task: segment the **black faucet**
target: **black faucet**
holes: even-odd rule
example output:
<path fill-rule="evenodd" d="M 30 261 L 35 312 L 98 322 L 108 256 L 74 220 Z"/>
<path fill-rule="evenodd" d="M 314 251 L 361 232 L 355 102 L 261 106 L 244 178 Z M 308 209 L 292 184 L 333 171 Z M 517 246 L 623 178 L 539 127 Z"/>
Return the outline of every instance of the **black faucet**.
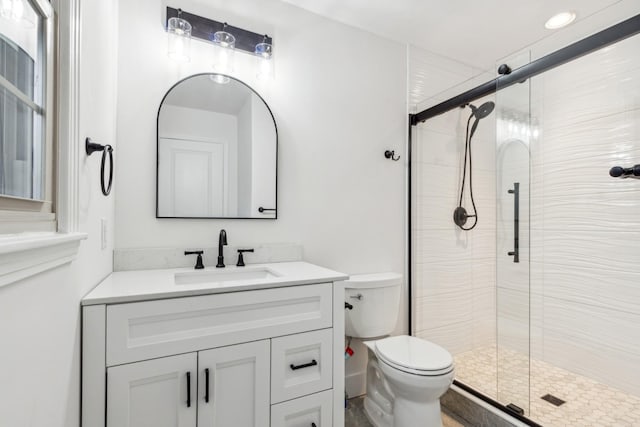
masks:
<path fill-rule="evenodd" d="M 219 236 L 218 251 L 218 259 L 217 263 L 216 268 L 223 268 L 225 267 L 223 254 L 223 246 L 228 244 L 227 243 L 227 237 L 226 232 L 223 228 L 220 232 Z"/>
<path fill-rule="evenodd" d="M 248 252 L 254 253 L 254 249 L 252 248 L 250 249 L 239 249 L 237 250 L 238 254 L 238 260 L 236 266 L 239 267 L 244 267 L 245 265 L 244 259 L 243 257 L 243 253 Z"/>
<path fill-rule="evenodd" d="M 203 252 L 202 250 L 197 250 L 199 251 L 185 251 L 184 254 L 185 256 L 194 254 L 197 255 L 197 259 L 196 264 L 194 268 L 197 269 L 204 269 L 203 260 L 202 256 Z"/>

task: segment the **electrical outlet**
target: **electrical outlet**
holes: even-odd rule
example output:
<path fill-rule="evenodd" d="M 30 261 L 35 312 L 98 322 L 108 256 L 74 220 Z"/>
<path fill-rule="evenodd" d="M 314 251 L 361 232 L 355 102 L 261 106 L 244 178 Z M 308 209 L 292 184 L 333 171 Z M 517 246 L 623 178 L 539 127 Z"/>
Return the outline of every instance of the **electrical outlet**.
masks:
<path fill-rule="evenodd" d="M 107 235 L 108 237 L 108 220 L 105 218 L 101 218 L 101 249 L 103 250 L 107 248 L 108 240 Z"/>

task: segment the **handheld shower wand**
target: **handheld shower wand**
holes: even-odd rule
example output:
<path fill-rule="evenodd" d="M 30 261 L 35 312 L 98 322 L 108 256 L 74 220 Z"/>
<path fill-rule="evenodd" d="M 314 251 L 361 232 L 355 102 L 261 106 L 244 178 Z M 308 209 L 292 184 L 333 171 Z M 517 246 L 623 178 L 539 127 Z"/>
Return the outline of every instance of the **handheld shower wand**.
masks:
<path fill-rule="evenodd" d="M 464 166 L 458 206 L 454 211 L 453 216 L 454 223 L 463 230 L 468 231 L 474 228 L 478 222 L 478 215 L 473 194 L 472 171 L 472 165 L 471 142 L 472 138 L 476 131 L 480 120 L 490 115 L 493 111 L 495 107 L 494 102 L 487 102 L 478 107 L 468 104 L 472 112 L 468 119 L 466 129 Z M 469 214 L 466 209 L 462 206 L 467 172 L 467 162 L 469 165 L 469 190 L 471 202 L 473 210 L 473 214 Z M 475 218 L 474 223 L 469 227 L 465 228 L 468 218 Z M 470 130 L 469 125 L 475 116 L 475 120 Z"/>

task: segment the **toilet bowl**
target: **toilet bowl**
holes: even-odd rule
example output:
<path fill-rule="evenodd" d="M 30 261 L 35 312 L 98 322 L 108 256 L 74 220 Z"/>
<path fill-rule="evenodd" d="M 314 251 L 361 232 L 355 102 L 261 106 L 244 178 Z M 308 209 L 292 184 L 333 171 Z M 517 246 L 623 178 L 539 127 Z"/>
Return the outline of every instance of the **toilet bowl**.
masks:
<path fill-rule="evenodd" d="M 403 335 L 365 342 L 369 350 L 369 362 L 367 380 L 367 396 L 365 400 L 365 410 L 371 422 L 377 427 L 402 427 L 409 426 L 442 427 L 439 398 L 447 391 L 454 379 L 453 357 L 441 347 L 427 341 L 414 337 Z"/>
<path fill-rule="evenodd" d="M 347 300 L 353 305 L 353 309 L 347 311 L 346 328 L 348 336 L 363 339 L 368 349 L 368 360 L 366 380 L 365 415 L 375 427 L 442 427 L 439 398 L 447 391 L 454 379 L 453 359 L 450 353 L 440 346 L 419 338 L 405 335 L 386 337 L 395 327 L 399 308 L 400 288 L 403 276 L 393 273 L 380 273 L 382 274 L 352 276 L 345 284 Z"/>

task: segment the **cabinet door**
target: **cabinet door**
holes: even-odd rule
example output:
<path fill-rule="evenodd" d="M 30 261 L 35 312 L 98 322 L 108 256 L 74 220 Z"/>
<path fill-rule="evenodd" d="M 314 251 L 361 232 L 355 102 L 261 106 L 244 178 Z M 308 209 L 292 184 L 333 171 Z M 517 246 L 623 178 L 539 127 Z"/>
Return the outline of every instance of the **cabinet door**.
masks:
<path fill-rule="evenodd" d="M 268 427 L 270 414 L 270 340 L 252 342 L 199 352 L 198 365 L 199 369 L 198 418 L 198 427 Z"/>
<path fill-rule="evenodd" d="M 195 352 L 181 355 L 156 359 L 108 368 L 107 387 L 107 427 L 196 427 L 197 356 Z"/>

